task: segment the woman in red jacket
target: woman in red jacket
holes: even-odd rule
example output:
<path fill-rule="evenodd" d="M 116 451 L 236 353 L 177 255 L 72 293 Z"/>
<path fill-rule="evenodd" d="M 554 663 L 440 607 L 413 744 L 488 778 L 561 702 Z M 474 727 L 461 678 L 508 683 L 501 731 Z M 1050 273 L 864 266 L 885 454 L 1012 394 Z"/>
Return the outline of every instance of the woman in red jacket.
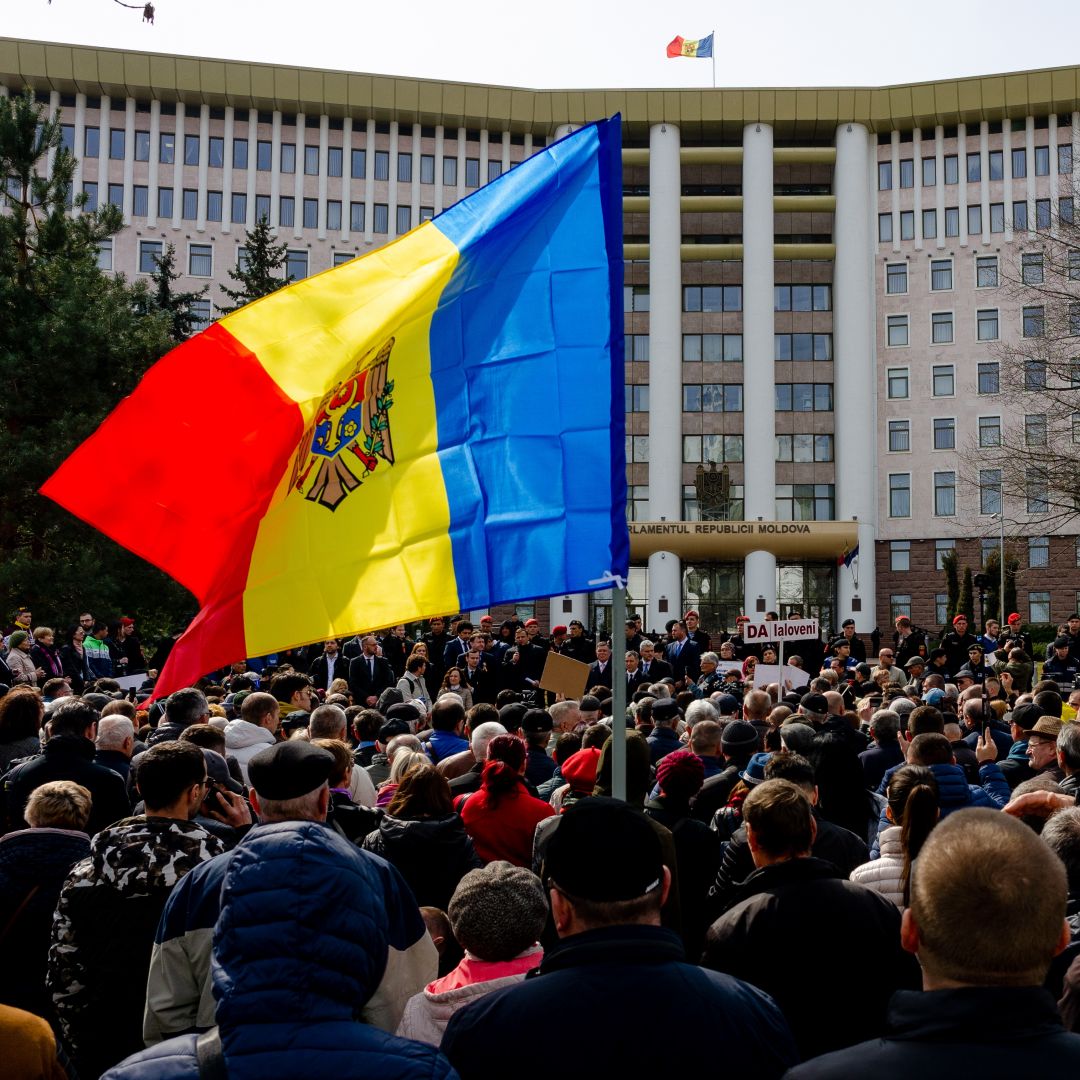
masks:
<path fill-rule="evenodd" d="M 498 735 L 488 744 L 487 759 L 483 772 L 481 788 L 464 799 L 460 806 L 461 817 L 478 855 L 487 862 L 503 859 L 517 866 L 531 866 L 533 839 L 537 823 L 556 813 L 549 804 L 532 796 L 526 787 L 523 777 L 526 765 L 527 749 L 525 742 L 516 735 Z"/>

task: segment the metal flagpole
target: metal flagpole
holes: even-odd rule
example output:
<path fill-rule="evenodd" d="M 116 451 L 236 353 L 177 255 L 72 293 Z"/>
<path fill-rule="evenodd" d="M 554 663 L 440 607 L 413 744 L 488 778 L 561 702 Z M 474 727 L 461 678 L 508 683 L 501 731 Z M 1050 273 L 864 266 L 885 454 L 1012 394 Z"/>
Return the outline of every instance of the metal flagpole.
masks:
<path fill-rule="evenodd" d="M 712 72 L 712 87 L 716 89 L 716 69 L 715 64 L 716 44 L 715 29 L 712 33 L 712 48 L 711 52 Z"/>
<path fill-rule="evenodd" d="M 619 636 L 626 621 L 626 591 L 621 580 L 614 583 L 612 591 L 612 641 L 613 645 L 612 694 L 612 794 L 615 798 L 626 801 L 626 730 L 625 717 L 627 690 L 625 661 L 619 662 L 617 657 L 625 655 L 625 636 L 623 636 L 623 647 L 617 654 L 614 647 L 620 640 Z"/>

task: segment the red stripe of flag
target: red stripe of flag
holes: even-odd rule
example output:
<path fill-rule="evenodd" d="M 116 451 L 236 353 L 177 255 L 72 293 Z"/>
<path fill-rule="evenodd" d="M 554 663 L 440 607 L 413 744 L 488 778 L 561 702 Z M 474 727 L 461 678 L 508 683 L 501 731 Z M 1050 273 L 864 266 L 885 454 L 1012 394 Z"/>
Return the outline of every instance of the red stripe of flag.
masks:
<path fill-rule="evenodd" d="M 681 36 L 677 36 L 667 45 L 666 53 L 667 57 L 671 58 L 680 57 L 682 54 L 682 46 L 685 39 Z"/>

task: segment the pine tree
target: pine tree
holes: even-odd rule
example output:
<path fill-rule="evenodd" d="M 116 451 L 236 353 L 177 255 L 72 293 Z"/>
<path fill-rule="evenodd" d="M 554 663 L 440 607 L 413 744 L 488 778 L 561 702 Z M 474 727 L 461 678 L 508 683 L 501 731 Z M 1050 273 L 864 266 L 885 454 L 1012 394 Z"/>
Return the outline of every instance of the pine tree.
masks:
<path fill-rule="evenodd" d="M 144 283 L 131 284 L 98 268 L 99 249 L 123 227 L 119 209 L 108 205 L 90 213 L 82 193 L 71 200 L 80 213 L 68 213 L 75 158 L 63 147 L 60 123 L 27 93 L 0 99 L 0 220 L 0 457 L 4 476 L 0 489 L 0 596 L 32 605 L 42 625 L 63 626 L 78 609 L 108 614 L 137 610 L 146 630 L 169 623 L 190 610 L 194 601 L 179 585 L 38 493 L 40 486 L 134 386 L 149 366 L 171 347 L 169 318 L 157 310 Z M 151 426 L 131 428 L 130 438 L 101 457 L 101 484 L 120 490 L 138 456 L 140 439 L 154 438 Z M 51 173 L 44 166 L 50 150 L 54 155 Z"/>
<path fill-rule="evenodd" d="M 178 343 L 184 341 L 192 334 L 198 317 L 193 305 L 207 293 L 207 286 L 196 292 L 178 292 L 173 290 L 173 283 L 182 276 L 175 269 L 175 247 L 170 242 L 163 255 L 154 257 L 155 269 L 151 276 L 154 286 L 152 294 L 154 308 L 168 315 L 171 325 L 171 338 Z"/>
<path fill-rule="evenodd" d="M 976 625 L 973 610 L 973 577 L 971 567 L 965 567 L 963 578 L 958 600 L 956 614 L 962 614 L 966 616 L 970 625 Z"/>
<path fill-rule="evenodd" d="M 941 556 L 941 561 L 946 577 L 946 632 L 951 626 L 952 620 L 958 609 L 959 593 L 959 572 L 957 555 L 955 548 L 947 551 Z"/>
<path fill-rule="evenodd" d="M 285 266 L 287 258 L 287 244 L 276 243 L 266 217 L 264 215 L 248 233 L 244 253 L 244 264 L 228 271 L 229 275 L 240 287 L 233 290 L 222 285 L 222 290 L 232 302 L 232 306 L 218 307 L 222 315 L 228 314 L 249 303 L 280 289 L 288 283 L 284 274 L 277 275 Z"/>

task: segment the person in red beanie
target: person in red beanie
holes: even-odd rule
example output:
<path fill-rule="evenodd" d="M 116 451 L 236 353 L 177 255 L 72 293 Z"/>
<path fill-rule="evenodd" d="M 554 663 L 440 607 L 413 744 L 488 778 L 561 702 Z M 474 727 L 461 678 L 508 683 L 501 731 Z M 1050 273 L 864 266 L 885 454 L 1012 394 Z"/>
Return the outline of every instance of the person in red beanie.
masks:
<path fill-rule="evenodd" d="M 1003 630 L 1000 637 L 999 647 L 1007 651 L 1016 648 L 1022 649 L 1029 659 L 1033 659 L 1034 655 L 1031 635 L 1022 630 L 1022 620 L 1020 614 L 1015 612 L 1008 615 L 1007 626 Z"/>
<path fill-rule="evenodd" d="M 601 748 L 593 746 L 579 750 L 568 759 L 561 768 L 561 774 L 566 784 L 552 795 L 552 806 L 561 813 L 582 798 L 590 796 L 595 785 L 601 754 Z"/>
<path fill-rule="evenodd" d="M 527 749 L 523 739 L 514 735 L 499 735 L 489 743 L 480 789 L 459 804 L 461 818 L 479 856 L 486 862 L 502 859 L 516 866 L 529 867 L 532 861 L 533 838 L 537 823 L 556 813 L 550 805 L 531 795 L 525 785 L 524 774 L 527 758 Z"/>
<path fill-rule="evenodd" d="M 689 805 L 704 783 L 704 762 L 690 750 L 677 750 L 663 757 L 656 766 L 659 794 L 647 800 L 644 808 L 646 815 L 668 828 L 674 840 L 682 901 L 683 937 L 687 958 L 696 959 L 702 953 L 711 919 L 707 900 L 710 887 L 720 866 L 722 847 L 719 835 L 706 824 L 691 817 Z"/>

